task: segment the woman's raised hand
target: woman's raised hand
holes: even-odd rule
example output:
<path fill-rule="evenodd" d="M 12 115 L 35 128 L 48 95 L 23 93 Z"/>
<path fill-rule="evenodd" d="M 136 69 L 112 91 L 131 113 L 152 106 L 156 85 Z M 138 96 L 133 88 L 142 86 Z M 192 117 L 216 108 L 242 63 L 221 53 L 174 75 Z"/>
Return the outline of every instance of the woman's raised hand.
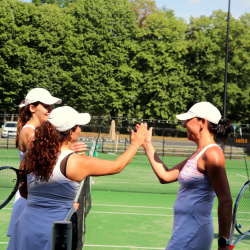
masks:
<path fill-rule="evenodd" d="M 146 146 L 146 144 L 148 144 L 152 143 L 152 132 L 153 128 L 151 126 L 147 131 L 147 138 L 146 136 L 145 140 L 142 145 L 144 149 Z M 136 131 L 138 129 L 140 125 L 138 124 L 136 124 Z"/>
<path fill-rule="evenodd" d="M 147 125 L 146 123 L 142 123 L 139 125 L 138 123 L 136 126 L 136 132 L 133 130 L 131 130 L 131 145 L 133 145 L 137 147 L 137 149 L 143 144 L 148 135 Z"/>

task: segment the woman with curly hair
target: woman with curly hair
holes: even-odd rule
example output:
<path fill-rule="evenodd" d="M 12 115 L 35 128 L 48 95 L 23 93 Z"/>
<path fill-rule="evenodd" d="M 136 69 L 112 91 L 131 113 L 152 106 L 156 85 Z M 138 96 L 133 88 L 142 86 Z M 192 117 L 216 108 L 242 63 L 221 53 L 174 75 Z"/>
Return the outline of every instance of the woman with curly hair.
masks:
<path fill-rule="evenodd" d="M 15 225 L 8 247 L 9 250 L 34 250 L 49 250 L 51 246 L 52 223 L 64 219 L 72 205 L 80 183 L 86 176 L 97 176 L 115 174 L 121 172 L 126 165 L 130 162 L 145 139 L 147 135 L 147 128 L 146 124 L 142 124 L 137 128 L 137 132 L 131 131 L 131 144 L 124 153 L 114 161 L 103 160 L 88 156 L 76 154 L 70 148 L 72 143 L 78 140 L 81 130 L 80 125 L 86 125 L 90 120 L 90 116 L 86 113 L 79 113 L 70 107 L 66 106 L 54 109 L 50 114 L 48 121 L 44 122 L 37 130 L 34 139 L 31 143 L 31 147 L 27 151 L 21 164 L 20 168 L 25 170 L 27 177 L 27 186 L 21 185 L 20 192 L 22 196 L 26 197 L 28 192 L 27 204 L 21 215 Z"/>

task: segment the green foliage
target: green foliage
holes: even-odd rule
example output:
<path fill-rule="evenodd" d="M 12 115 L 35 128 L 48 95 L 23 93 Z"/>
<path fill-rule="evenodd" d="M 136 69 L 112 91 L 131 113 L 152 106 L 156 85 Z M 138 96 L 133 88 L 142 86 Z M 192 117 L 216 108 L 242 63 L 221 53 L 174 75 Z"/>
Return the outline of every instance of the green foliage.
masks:
<path fill-rule="evenodd" d="M 71 3 L 77 2 L 79 0 L 32 0 L 31 2 L 37 6 L 40 6 L 46 4 L 54 4 L 60 7 L 66 7 Z"/>
<path fill-rule="evenodd" d="M 206 100 L 212 102 L 222 111 L 223 109 L 223 99 L 225 79 L 225 61 L 227 29 L 227 14 L 221 11 L 214 11 L 210 17 L 191 18 L 190 28 L 187 37 L 189 44 L 188 49 L 189 51 L 187 63 L 188 63 L 194 84 L 193 92 L 189 93 L 196 96 L 196 100 Z M 249 68 L 250 64 L 249 57 L 249 47 L 248 42 L 250 29 L 246 28 L 247 22 L 244 25 L 242 22 L 231 17 L 230 20 L 230 31 L 227 86 L 227 116 L 235 121 L 249 122 L 249 104 L 250 100 L 249 93 Z"/>
<path fill-rule="evenodd" d="M 131 56 L 135 42 L 134 37 L 138 29 L 134 22 L 134 15 L 127 1 L 121 0 L 113 0 L 108 2 L 101 0 L 89 0 L 87 1 L 79 1 L 79 4 L 70 6 L 67 12 L 75 18 L 74 23 L 74 40 L 68 41 L 67 46 L 68 51 L 64 67 L 69 73 L 74 83 L 72 87 L 68 85 L 65 89 L 71 91 L 67 91 L 64 100 L 71 105 L 75 106 L 80 110 L 84 104 L 90 113 L 104 114 L 113 113 L 117 115 L 121 111 L 126 110 L 126 104 L 131 91 L 131 86 L 132 82 L 127 81 L 130 76 L 132 70 L 129 65 Z"/>
<path fill-rule="evenodd" d="M 187 53 L 187 43 L 185 40 L 186 25 L 175 17 L 171 16 L 164 12 L 158 12 L 149 16 L 144 25 L 144 31 L 140 38 L 140 50 L 133 60 L 133 63 L 138 70 L 143 73 L 143 79 L 138 90 L 140 94 L 139 101 L 140 112 L 142 117 L 149 118 L 161 117 L 163 119 L 175 119 L 175 110 L 180 110 L 188 97 L 188 79 L 187 70 L 184 66 L 185 60 L 185 56 Z"/>
<path fill-rule="evenodd" d="M 63 104 L 70 105 L 80 111 L 87 111 L 94 115 L 100 115 L 123 116 L 154 119 L 175 119 L 175 114 L 186 111 L 191 105 L 199 101 L 209 101 L 213 103 L 222 111 L 223 107 L 225 72 L 225 61 L 227 26 L 227 13 L 221 11 L 216 11 L 209 17 L 192 18 L 189 25 L 181 18 L 176 17 L 173 11 L 166 8 L 160 10 L 156 8 L 154 1 L 144 0 L 33 0 L 32 4 L 14 0 L 1 0 L 0 8 L 0 113 L 17 113 L 18 105 L 30 89 L 36 87 L 43 87 L 49 90 L 53 94 L 63 99 Z M 249 123 L 250 99 L 250 49 L 249 45 L 250 35 L 250 13 L 246 13 L 237 20 L 231 16 L 227 87 L 227 116 L 235 122 Z"/>

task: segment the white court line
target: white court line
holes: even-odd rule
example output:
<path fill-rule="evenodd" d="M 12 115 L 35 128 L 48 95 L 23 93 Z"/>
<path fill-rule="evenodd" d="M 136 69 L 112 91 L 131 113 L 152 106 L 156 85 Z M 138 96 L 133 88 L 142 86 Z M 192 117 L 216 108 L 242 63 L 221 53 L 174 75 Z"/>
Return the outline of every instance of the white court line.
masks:
<path fill-rule="evenodd" d="M 127 249 L 125 248 L 130 249 L 145 249 L 158 250 L 162 250 L 165 248 L 159 248 L 149 247 L 145 247 L 129 246 L 121 246 L 105 245 L 91 245 L 85 244 L 83 245 L 85 249 L 85 247 L 96 247 L 111 248 L 123 248 Z M 9 243 L 7 242 L 0 242 L 0 244 L 6 245 Z"/>
<path fill-rule="evenodd" d="M 141 208 L 147 208 L 152 209 L 150 208 L 157 209 L 164 209 L 171 210 L 174 208 L 172 207 L 155 207 L 141 206 L 125 205 L 118 205 L 102 204 L 91 204 L 94 206 L 103 206 L 118 207 L 126 207 Z"/>
<path fill-rule="evenodd" d="M 84 244 L 84 247 L 97 247 L 112 248 L 120 248 L 135 249 L 150 249 L 155 250 L 153 249 L 157 250 L 158 249 L 162 250 L 165 248 L 160 248 L 148 247 L 144 247 L 128 246 L 120 246 L 104 245 L 92 245 Z"/>
<path fill-rule="evenodd" d="M 128 215 L 134 215 L 149 216 L 162 216 L 167 217 L 172 216 L 174 215 L 166 215 L 150 214 L 134 213 L 130 213 L 114 212 L 104 212 L 90 211 L 90 213 L 94 213 L 107 214 L 113 214 Z"/>
<path fill-rule="evenodd" d="M 112 214 L 127 215 L 135 215 L 148 216 L 152 216 L 167 217 L 173 217 L 173 215 L 164 215 L 154 214 L 150 214 L 134 213 L 130 213 L 114 212 L 105 212 L 91 211 L 91 209 L 89 213 L 92 214 L 90 213 L 105 214 Z M 217 220 L 217 218 L 213 216 L 213 220 Z M 212 212 L 218 212 L 216 211 L 212 210 L 214 211 Z"/>
<path fill-rule="evenodd" d="M 117 205 L 101 204 L 91 204 L 94 206 L 101 206 L 116 207 L 127 207 L 142 208 L 149 208 L 160 209 L 173 210 L 173 207 L 156 207 L 140 206 L 124 205 Z M 217 210 L 212 210 L 212 212 L 217 212 Z"/>
<path fill-rule="evenodd" d="M 236 175 L 244 178 L 249 178 L 247 176 L 241 175 L 240 174 L 236 174 Z"/>

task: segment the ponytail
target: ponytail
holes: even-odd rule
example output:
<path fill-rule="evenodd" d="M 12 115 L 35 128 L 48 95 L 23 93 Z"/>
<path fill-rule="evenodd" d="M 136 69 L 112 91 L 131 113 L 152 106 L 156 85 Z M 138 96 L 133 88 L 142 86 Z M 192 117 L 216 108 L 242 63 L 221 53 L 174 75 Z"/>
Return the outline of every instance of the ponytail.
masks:
<path fill-rule="evenodd" d="M 221 118 L 218 124 L 214 124 L 210 122 L 208 122 L 209 124 L 209 131 L 224 144 L 229 135 L 233 130 L 233 122 L 229 119 L 225 118 Z"/>

